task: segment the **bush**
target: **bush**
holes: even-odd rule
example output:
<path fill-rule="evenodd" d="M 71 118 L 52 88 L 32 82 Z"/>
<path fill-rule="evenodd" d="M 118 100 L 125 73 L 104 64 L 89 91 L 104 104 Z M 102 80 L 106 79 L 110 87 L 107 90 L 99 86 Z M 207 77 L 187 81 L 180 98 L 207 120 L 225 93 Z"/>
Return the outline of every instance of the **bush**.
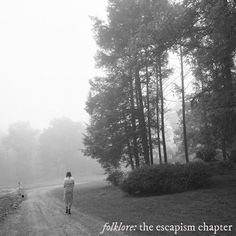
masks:
<path fill-rule="evenodd" d="M 122 171 L 118 170 L 114 170 L 110 172 L 107 177 L 106 180 L 112 184 L 112 185 L 117 186 L 120 184 L 123 178 L 124 174 Z"/>
<path fill-rule="evenodd" d="M 228 160 L 224 161 L 220 161 L 216 162 L 215 163 L 210 165 L 210 168 L 213 175 L 215 174 L 219 174 L 222 175 L 226 174 L 231 170 L 235 167 L 234 166 L 233 162 L 232 162 Z"/>
<path fill-rule="evenodd" d="M 120 186 L 122 190 L 130 194 L 156 194 L 154 195 L 163 194 L 181 192 L 189 190 L 197 189 L 207 185 L 209 181 L 210 173 L 208 165 L 198 162 L 193 163 L 185 164 L 184 165 L 178 164 L 172 165 L 174 164 L 147 166 L 131 171 L 126 178 L 125 177 Z"/>
<path fill-rule="evenodd" d="M 231 151 L 230 154 L 229 158 L 232 162 L 236 162 L 236 146 L 234 146 Z"/>
<path fill-rule="evenodd" d="M 234 166 L 232 162 L 227 160 L 226 161 L 222 161 L 218 162 L 217 169 L 218 167 L 218 173 L 221 174 L 225 174 L 227 173 L 234 168 Z"/>
<path fill-rule="evenodd" d="M 202 148 L 196 152 L 196 158 L 200 159 L 206 162 L 216 161 L 215 160 L 216 153 L 215 149 L 211 148 L 208 148 L 204 147 Z"/>

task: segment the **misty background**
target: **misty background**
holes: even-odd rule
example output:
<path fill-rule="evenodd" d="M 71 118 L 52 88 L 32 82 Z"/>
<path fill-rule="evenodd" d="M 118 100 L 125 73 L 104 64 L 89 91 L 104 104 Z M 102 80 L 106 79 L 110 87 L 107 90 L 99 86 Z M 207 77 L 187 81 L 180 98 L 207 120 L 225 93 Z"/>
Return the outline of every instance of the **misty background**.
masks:
<path fill-rule="evenodd" d="M 0 107 L 1 111 L 0 126 L 0 185 L 15 184 L 19 181 L 23 183 L 58 178 L 62 179 L 68 169 L 75 175 L 80 175 L 101 172 L 101 168 L 95 160 L 84 157 L 81 151 L 83 134 L 88 117 L 84 109 L 89 89 L 89 79 L 100 73 L 94 66 L 94 55 L 97 49 L 93 36 L 90 15 L 105 17 L 106 1 L 73 1 L 68 2 L 60 0 L 24 1 L 11 0 L 9 1 L 0 1 L 0 35 Z"/>
<path fill-rule="evenodd" d="M 85 158 L 82 153 L 83 144 L 82 143 L 84 128 L 83 124 L 79 122 L 75 122 L 68 118 L 63 118 L 59 119 L 55 119 L 50 122 L 49 127 L 41 131 L 32 128 L 29 122 L 16 122 L 9 127 L 8 134 L 1 137 L 0 152 L 0 159 L 1 171 L 0 173 L 1 185 L 11 184 L 20 180 L 24 184 L 26 183 L 50 181 L 55 181 L 64 177 L 66 171 L 70 170 L 76 177 L 101 174 L 102 171 L 99 165 L 93 160 L 89 158 Z"/>
<path fill-rule="evenodd" d="M 107 0 L 87 1 L 77 1 L 73 0 L 69 2 L 52 0 L 43 0 L 39 2 L 27 0 L 21 1 L 11 0 L 9 1 L 0 1 L 0 79 L 1 83 L 0 90 L 0 107 L 1 111 L 0 126 L 0 185 L 17 184 L 18 180 L 23 183 L 38 182 L 47 180 L 62 179 L 67 170 L 71 170 L 74 176 L 100 174 L 104 172 L 96 161 L 83 155 L 83 136 L 89 117 L 84 108 L 89 92 L 89 80 L 104 73 L 101 69 L 95 67 L 95 56 L 98 48 L 94 39 L 93 24 L 90 16 L 95 16 L 106 21 L 107 17 L 106 9 L 107 5 Z M 180 84 L 179 76 L 180 72 L 179 60 L 176 55 L 170 55 L 169 68 L 175 68 L 169 79 L 164 85 L 164 94 L 166 98 L 166 122 L 167 150 L 171 161 L 178 149 L 174 141 L 174 132 L 179 120 L 177 113 L 181 106 L 181 102 L 174 92 L 173 88 L 175 84 Z M 190 69 L 186 67 L 185 79 L 187 84 L 186 93 L 190 93 L 192 77 Z M 154 156 L 157 161 L 158 155 L 154 149 Z"/>

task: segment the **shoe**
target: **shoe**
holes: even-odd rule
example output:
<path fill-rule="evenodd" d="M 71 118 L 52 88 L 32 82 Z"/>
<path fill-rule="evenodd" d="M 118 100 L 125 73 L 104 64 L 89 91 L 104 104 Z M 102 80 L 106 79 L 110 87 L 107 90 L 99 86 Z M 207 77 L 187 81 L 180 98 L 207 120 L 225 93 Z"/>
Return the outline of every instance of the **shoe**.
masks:
<path fill-rule="evenodd" d="M 68 212 L 68 207 L 66 207 L 66 215 Z"/>
<path fill-rule="evenodd" d="M 71 209 L 69 209 L 68 212 L 68 214 L 71 214 Z"/>

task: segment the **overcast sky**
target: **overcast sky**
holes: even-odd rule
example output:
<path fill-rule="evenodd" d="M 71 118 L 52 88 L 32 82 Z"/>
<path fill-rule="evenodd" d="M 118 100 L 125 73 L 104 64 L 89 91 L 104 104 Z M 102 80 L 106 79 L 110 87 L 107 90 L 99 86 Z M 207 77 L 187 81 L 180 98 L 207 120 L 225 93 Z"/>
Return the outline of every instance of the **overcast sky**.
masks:
<path fill-rule="evenodd" d="M 91 29 L 92 25 L 89 15 L 97 16 L 100 18 L 105 18 L 106 12 L 106 0 L 88 0 L 84 1 L 72 0 L 0 0 L 0 110 L 1 114 L 0 119 L 0 129 L 6 129 L 9 124 L 21 120 L 30 122 L 34 128 L 42 128 L 46 127 L 51 119 L 61 117 L 69 117 L 75 120 L 87 121 L 88 116 L 84 110 L 89 88 L 88 83 L 89 79 L 95 76 L 97 72 L 94 67 L 94 57 L 96 50 L 96 45 L 94 41 Z"/>
<path fill-rule="evenodd" d="M 89 16 L 97 16 L 102 19 L 106 19 L 106 12 L 107 0 L 87 0 L 83 1 L 75 0 L 0 0 L 0 114 L 0 130 L 6 130 L 10 124 L 19 121 L 29 121 L 34 128 L 44 128 L 48 126 L 49 121 L 55 118 L 68 117 L 76 121 L 86 122 L 89 118 L 84 109 L 89 90 L 89 80 L 100 73 L 95 67 L 94 57 L 97 47 L 93 37 L 92 28 L 92 23 Z M 180 84 L 180 65 L 179 58 L 175 55 L 171 55 L 170 66 L 175 68 L 175 72 L 168 80 L 164 82 L 164 94 L 167 99 L 166 104 L 167 108 L 169 109 L 180 105 L 180 99 L 173 95 L 174 82 Z M 189 90 L 191 85 L 186 77 L 186 86 Z M 185 74 L 188 74 L 189 68 L 185 68 Z"/>

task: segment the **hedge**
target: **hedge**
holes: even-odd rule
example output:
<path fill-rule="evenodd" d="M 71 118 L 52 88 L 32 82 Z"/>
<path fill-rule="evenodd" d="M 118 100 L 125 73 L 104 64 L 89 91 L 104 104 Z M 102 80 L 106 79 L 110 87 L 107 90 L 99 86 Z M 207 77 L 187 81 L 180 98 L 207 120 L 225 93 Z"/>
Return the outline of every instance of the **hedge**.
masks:
<path fill-rule="evenodd" d="M 208 165 L 204 163 L 200 162 L 192 162 L 194 163 L 182 164 L 167 164 L 159 165 L 147 166 L 131 171 L 123 180 L 119 186 L 123 191 L 133 195 L 138 194 L 144 194 L 153 195 L 173 193 L 196 189 L 201 188 L 208 185 L 211 174 L 211 172 Z"/>

